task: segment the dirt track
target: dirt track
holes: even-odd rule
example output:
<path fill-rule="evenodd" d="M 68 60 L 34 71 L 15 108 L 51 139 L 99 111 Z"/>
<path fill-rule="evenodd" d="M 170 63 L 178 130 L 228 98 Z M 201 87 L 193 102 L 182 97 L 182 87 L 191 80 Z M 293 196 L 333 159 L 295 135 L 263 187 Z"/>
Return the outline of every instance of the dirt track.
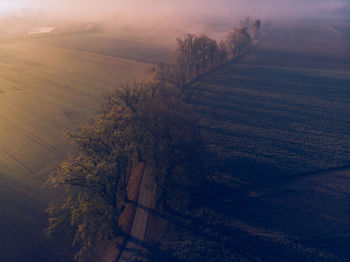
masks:
<path fill-rule="evenodd" d="M 139 196 L 135 215 L 132 227 L 129 238 L 124 250 L 119 259 L 118 262 L 131 261 L 137 260 L 143 251 L 143 244 L 149 215 L 149 211 L 144 208 L 151 208 L 152 200 L 152 185 L 149 166 L 146 165 L 143 176 L 139 191 Z"/>

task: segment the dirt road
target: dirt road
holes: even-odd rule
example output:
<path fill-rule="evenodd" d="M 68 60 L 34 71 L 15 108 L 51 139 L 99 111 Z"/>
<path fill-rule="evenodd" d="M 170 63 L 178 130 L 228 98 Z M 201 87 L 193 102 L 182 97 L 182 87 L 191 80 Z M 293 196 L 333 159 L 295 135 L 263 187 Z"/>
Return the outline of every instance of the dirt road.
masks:
<path fill-rule="evenodd" d="M 135 261 L 139 261 L 143 252 L 143 243 L 147 225 L 149 214 L 147 208 L 151 208 L 152 200 L 152 193 L 153 185 L 150 173 L 150 166 L 146 165 L 143 176 L 139 191 L 139 196 L 138 200 L 137 207 L 134 219 L 133 224 L 128 241 L 122 253 L 118 262 Z"/>

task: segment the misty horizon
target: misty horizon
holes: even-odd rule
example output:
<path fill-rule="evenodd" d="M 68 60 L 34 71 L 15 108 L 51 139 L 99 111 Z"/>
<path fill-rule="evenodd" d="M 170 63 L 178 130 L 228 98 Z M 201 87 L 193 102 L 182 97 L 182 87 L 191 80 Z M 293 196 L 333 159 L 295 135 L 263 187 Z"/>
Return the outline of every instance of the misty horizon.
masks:
<path fill-rule="evenodd" d="M 9 15 L 19 15 L 29 13 L 45 12 L 49 16 L 72 17 L 73 14 L 79 15 L 79 19 L 85 16 L 91 19 L 100 19 L 120 13 L 126 16 L 133 14 L 137 14 L 148 18 L 156 16 L 174 16 L 190 19 L 194 17 L 221 18 L 235 17 L 238 19 L 247 16 L 257 16 L 264 19 L 269 18 L 282 18 L 286 19 L 301 18 L 348 18 L 348 13 L 350 6 L 349 1 L 339 0 L 315 0 L 309 1 L 291 0 L 285 1 L 265 0 L 261 1 L 257 0 L 247 2 L 242 0 L 229 1 L 225 0 L 214 1 L 206 0 L 202 1 L 196 0 L 185 1 L 185 0 L 176 1 L 144 0 L 137 0 L 132 2 L 124 0 L 113 1 L 109 0 L 89 0 L 85 1 L 81 0 L 70 1 L 64 0 L 59 1 L 27 0 L 3 0 L 0 4 L 0 16 Z"/>

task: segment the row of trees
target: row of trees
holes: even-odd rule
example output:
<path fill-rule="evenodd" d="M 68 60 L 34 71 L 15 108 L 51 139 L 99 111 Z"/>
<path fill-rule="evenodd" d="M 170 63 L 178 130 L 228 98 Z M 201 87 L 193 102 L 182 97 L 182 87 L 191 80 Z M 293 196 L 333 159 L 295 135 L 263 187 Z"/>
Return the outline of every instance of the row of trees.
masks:
<path fill-rule="evenodd" d="M 130 164 L 135 155 L 142 161 L 151 166 L 157 189 L 158 204 L 162 206 L 172 206 L 180 202 L 176 200 L 180 191 L 196 184 L 200 180 L 202 147 L 200 135 L 190 106 L 185 104 L 181 99 L 177 89 L 165 86 L 158 83 L 134 83 L 105 96 L 98 119 L 91 125 L 81 127 L 75 132 L 68 133 L 68 137 L 72 144 L 74 149 L 69 156 L 48 179 L 47 183 L 50 187 L 63 189 L 61 197 L 51 204 L 48 210 L 50 224 L 48 233 L 52 233 L 59 228 L 72 227 L 75 232 L 74 242 L 79 248 L 76 258 L 80 261 L 84 261 L 94 249 L 97 243 L 115 238 L 124 234 L 118 226 L 118 219 L 124 209 L 124 205 L 127 200 L 126 188 L 129 178 Z"/>
<path fill-rule="evenodd" d="M 221 64 L 227 61 L 227 50 L 223 42 L 219 43 L 205 35 L 196 35 L 188 33 L 184 37 L 177 39 L 177 48 L 175 54 L 175 61 L 173 64 L 161 63 L 157 66 L 154 77 L 155 80 L 160 82 L 173 84 L 178 87 L 183 87 L 191 80 L 203 73 L 211 70 Z"/>
<path fill-rule="evenodd" d="M 257 20 L 249 27 L 236 28 L 228 34 L 226 41 L 220 41 L 219 43 L 205 35 L 197 35 L 189 33 L 182 37 L 177 39 L 177 46 L 175 54 L 174 62 L 170 64 L 164 63 L 160 63 L 155 70 L 154 80 L 164 83 L 168 83 L 180 88 L 184 88 L 190 82 L 202 74 L 208 72 L 230 60 L 238 57 L 244 54 L 251 48 L 253 41 L 259 38 L 261 26 L 261 20 Z"/>
<path fill-rule="evenodd" d="M 199 36 L 188 34 L 178 40 L 174 64 L 160 64 L 156 73 L 155 81 L 151 83 L 137 83 L 125 86 L 105 96 L 100 111 L 98 119 L 93 123 L 68 134 L 74 149 L 69 156 L 48 179 L 47 185 L 54 188 L 63 188 L 62 196 L 50 205 L 48 211 L 50 224 L 48 234 L 61 226 L 73 228 L 75 234 L 74 243 L 80 247 L 76 259 L 83 261 L 100 241 L 112 239 L 123 234 L 118 225 L 118 219 L 127 200 L 126 187 L 129 181 L 130 165 L 135 155 L 151 167 L 156 185 L 159 204 L 169 206 L 183 204 L 188 197 L 180 197 L 189 187 L 193 193 L 194 185 L 200 185 L 203 173 L 203 150 L 201 138 L 194 114 L 190 106 L 183 101 L 183 88 L 193 79 L 233 58 L 241 55 L 250 48 L 252 41 L 247 28 L 233 30 L 228 36 L 226 42 L 217 42 L 204 35 Z M 182 200 L 178 201 L 179 196 Z"/>

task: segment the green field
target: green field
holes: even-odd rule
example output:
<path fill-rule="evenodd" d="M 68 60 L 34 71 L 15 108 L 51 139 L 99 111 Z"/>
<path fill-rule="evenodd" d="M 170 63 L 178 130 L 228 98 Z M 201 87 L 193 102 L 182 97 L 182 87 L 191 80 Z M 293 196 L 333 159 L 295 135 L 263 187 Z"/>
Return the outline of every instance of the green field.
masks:
<path fill-rule="evenodd" d="M 48 197 L 45 191 L 41 189 L 43 179 L 55 162 L 65 158 L 69 146 L 64 136 L 64 132 L 80 125 L 87 123 L 95 116 L 98 105 L 98 101 L 103 93 L 116 88 L 122 83 L 150 79 L 152 64 L 144 63 L 115 56 L 102 55 L 95 52 L 80 51 L 28 40 L 29 41 L 7 41 L 0 45 L 0 199 L 0 212 L 2 216 L 0 223 L 0 244 L 1 248 L 0 261 L 67 261 L 63 254 L 59 255 L 52 255 L 60 251 L 60 246 L 52 240 L 46 240 L 43 235 L 47 218 L 43 210 L 47 207 Z M 68 242 L 61 245 L 71 246 Z"/>

